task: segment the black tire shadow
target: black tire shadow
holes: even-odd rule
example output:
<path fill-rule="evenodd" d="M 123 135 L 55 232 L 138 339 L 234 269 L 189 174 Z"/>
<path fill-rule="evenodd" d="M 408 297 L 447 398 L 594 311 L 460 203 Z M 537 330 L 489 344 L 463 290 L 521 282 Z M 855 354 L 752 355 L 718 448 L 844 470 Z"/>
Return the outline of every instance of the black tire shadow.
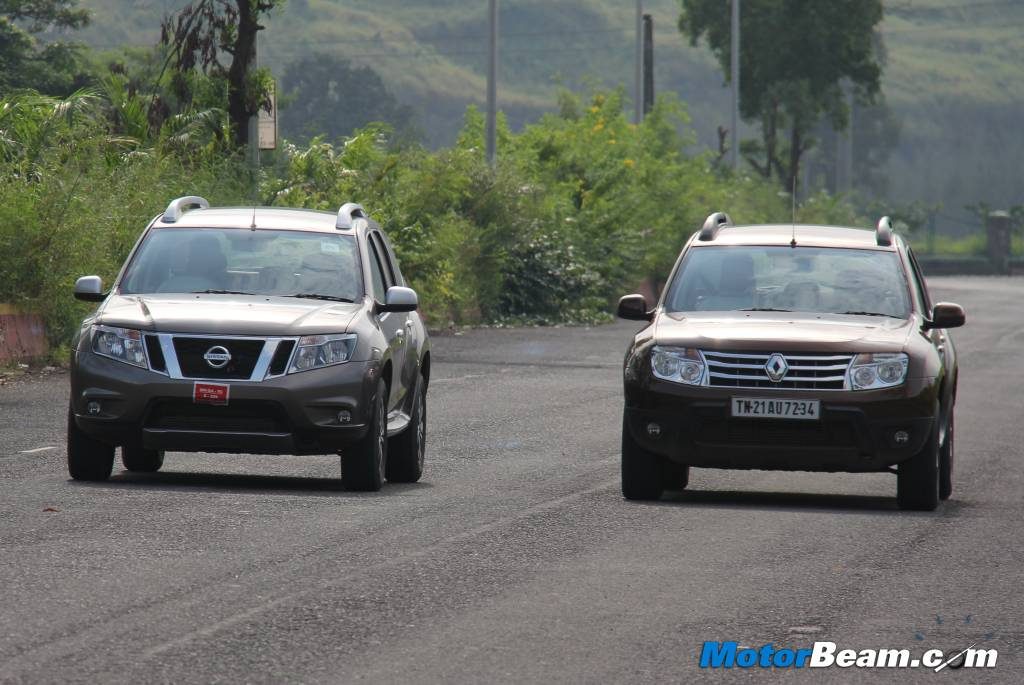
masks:
<path fill-rule="evenodd" d="M 684 505 L 738 510 L 753 509 L 796 512 L 819 511 L 823 513 L 915 516 L 925 516 L 934 517 L 956 513 L 960 506 L 954 501 L 940 502 L 939 508 L 932 512 L 903 511 L 898 508 L 895 496 L 884 496 L 758 491 L 723 490 L 684 490 L 666 492 L 662 499 L 654 504 L 663 506 Z"/>
<path fill-rule="evenodd" d="M 346 490 L 339 478 L 196 472 L 170 472 L 144 473 L 117 472 L 106 482 L 87 482 L 68 480 L 73 486 L 108 489 L 119 489 L 129 487 L 134 490 L 200 492 L 222 491 L 238 494 L 304 493 L 312 496 L 335 497 L 366 497 L 396 495 L 424 491 L 434 486 L 428 483 L 417 483 L 385 484 L 380 492 L 359 492 Z"/>

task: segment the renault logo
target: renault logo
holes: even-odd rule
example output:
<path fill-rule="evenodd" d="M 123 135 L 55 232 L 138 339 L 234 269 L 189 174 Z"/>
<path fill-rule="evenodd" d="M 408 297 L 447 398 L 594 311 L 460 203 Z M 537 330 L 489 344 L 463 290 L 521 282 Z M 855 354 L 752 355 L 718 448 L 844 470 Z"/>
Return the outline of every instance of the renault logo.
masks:
<path fill-rule="evenodd" d="M 774 353 L 769 358 L 764 367 L 769 379 L 776 384 L 782 381 L 789 369 L 788 364 L 784 356 L 778 353 Z"/>
<path fill-rule="evenodd" d="M 203 358 L 209 366 L 214 369 L 222 369 L 231 361 L 232 357 L 229 351 L 224 346 L 215 346 L 208 349 Z"/>

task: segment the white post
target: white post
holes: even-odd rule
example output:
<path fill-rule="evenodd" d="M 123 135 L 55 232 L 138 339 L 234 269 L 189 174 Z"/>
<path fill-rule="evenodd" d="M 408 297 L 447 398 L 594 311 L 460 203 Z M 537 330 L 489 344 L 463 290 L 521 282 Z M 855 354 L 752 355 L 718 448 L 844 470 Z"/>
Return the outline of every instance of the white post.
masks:
<path fill-rule="evenodd" d="M 486 150 L 487 160 L 493 167 L 496 163 L 497 158 L 496 141 L 497 86 L 498 50 L 498 15 L 497 0 L 489 0 L 489 56 L 487 90 Z"/>
<path fill-rule="evenodd" d="M 731 132 L 732 143 L 730 149 L 730 159 L 733 169 L 739 171 L 739 136 L 740 70 L 740 0 L 731 0 L 732 4 L 731 15 L 731 74 L 732 96 Z"/>

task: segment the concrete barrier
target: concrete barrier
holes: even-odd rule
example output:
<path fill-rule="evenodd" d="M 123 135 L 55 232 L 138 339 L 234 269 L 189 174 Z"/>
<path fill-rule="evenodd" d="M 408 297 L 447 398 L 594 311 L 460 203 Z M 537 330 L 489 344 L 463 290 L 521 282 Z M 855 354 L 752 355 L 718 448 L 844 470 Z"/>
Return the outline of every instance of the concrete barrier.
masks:
<path fill-rule="evenodd" d="M 11 305 L 0 304 L 0 364 L 7 364 L 30 361 L 45 356 L 48 350 L 43 322 L 39 315 L 22 313 Z"/>

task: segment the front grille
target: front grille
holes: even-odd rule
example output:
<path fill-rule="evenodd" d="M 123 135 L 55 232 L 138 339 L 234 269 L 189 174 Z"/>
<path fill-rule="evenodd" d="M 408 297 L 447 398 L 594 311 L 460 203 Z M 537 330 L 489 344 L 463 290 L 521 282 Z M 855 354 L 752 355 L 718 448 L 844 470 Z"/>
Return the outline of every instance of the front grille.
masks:
<path fill-rule="evenodd" d="M 174 337 L 173 342 L 182 376 L 188 378 L 249 380 L 265 344 L 265 340 L 253 339 L 230 339 L 208 338 Z M 213 347 L 223 347 L 231 354 L 231 360 L 221 369 L 211 367 L 203 357 Z"/>
<path fill-rule="evenodd" d="M 281 406 L 273 402 L 245 400 L 232 402 L 226 406 L 219 406 L 195 404 L 188 400 L 167 399 L 156 401 L 150 408 L 145 423 L 146 428 L 203 432 L 289 433 L 287 418 Z"/>
<path fill-rule="evenodd" d="M 159 340 L 158 336 L 154 335 L 145 335 L 145 341 L 146 347 L 149 358 L 151 369 L 155 371 L 162 372 L 166 372 L 166 363 Z"/>
<path fill-rule="evenodd" d="M 276 376 L 283 375 L 287 370 L 287 365 L 296 344 L 294 340 L 282 340 L 279 344 L 270 365 L 268 373 L 272 376 Z"/>
<path fill-rule="evenodd" d="M 771 380 L 765 367 L 773 353 L 741 353 L 710 351 L 704 350 L 702 354 L 708 366 L 708 385 L 715 387 L 742 388 L 765 388 L 799 390 L 842 390 L 846 388 L 846 374 L 853 355 L 844 355 L 801 353 L 782 353 L 788 366 L 788 370 L 780 382 L 775 382 Z"/>

